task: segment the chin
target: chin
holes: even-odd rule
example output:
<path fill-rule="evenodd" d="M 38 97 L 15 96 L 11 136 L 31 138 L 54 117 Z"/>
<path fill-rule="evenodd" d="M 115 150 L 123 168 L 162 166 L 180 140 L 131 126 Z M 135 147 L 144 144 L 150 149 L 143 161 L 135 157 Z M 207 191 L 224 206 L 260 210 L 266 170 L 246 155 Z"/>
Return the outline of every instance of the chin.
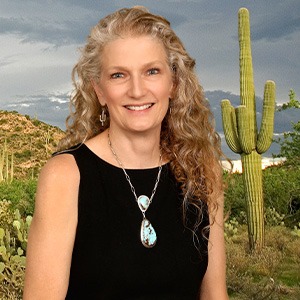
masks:
<path fill-rule="evenodd" d="M 161 123 L 158 125 L 149 126 L 149 124 L 136 124 L 135 126 L 131 126 L 130 130 L 137 133 L 146 133 L 158 130 L 160 131 L 161 127 Z"/>

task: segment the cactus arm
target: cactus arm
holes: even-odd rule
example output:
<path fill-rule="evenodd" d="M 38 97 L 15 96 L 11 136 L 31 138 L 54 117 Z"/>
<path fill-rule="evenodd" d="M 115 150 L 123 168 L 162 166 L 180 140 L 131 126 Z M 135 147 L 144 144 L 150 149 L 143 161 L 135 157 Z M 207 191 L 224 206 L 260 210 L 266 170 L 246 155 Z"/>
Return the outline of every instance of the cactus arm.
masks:
<path fill-rule="evenodd" d="M 1 152 L 0 150 L 0 182 L 4 180 L 3 174 L 4 164 L 4 148 Z"/>
<path fill-rule="evenodd" d="M 265 85 L 264 93 L 263 108 L 263 113 L 261 126 L 260 131 L 258 137 L 256 149 L 258 153 L 262 153 L 266 152 L 269 148 L 272 142 L 274 125 L 275 100 L 275 83 L 272 81 L 267 81 Z"/>
<path fill-rule="evenodd" d="M 14 177 L 14 155 L 12 151 L 11 158 L 10 173 L 10 182 L 12 182 Z"/>
<path fill-rule="evenodd" d="M 229 100 L 225 99 L 221 101 L 222 120 L 225 138 L 228 145 L 231 150 L 236 153 L 242 153 L 242 151 L 239 140 L 238 136 L 236 119 L 235 110 L 232 106 Z"/>
<path fill-rule="evenodd" d="M 236 108 L 237 115 L 238 128 L 238 132 L 240 139 L 240 143 L 243 153 L 248 154 L 250 154 L 255 148 L 255 144 L 253 140 L 248 137 L 252 135 L 253 135 L 253 128 L 249 127 L 249 118 L 251 118 L 251 115 L 249 110 L 246 106 L 242 105 L 241 105 Z"/>
<path fill-rule="evenodd" d="M 12 152 L 11 156 L 9 161 L 9 154 L 7 150 L 7 140 L 5 139 L 3 148 L 1 149 L 0 150 L 0 182 L 5 181 L 10 182 L 13 180 L 14 172 L 14 156 Z"/>
<path fill-rule="evenodd" d="M 9 175 L 9 165 L 8 152 L 6 152 L 5 155 L 6 168 L 5 169 L 5 179 L 7 182 Z"/>
<path fill-rule="evenodd" d="M 251 49 L 250 30 L 249 11 L 245 8 L 240 8 L 238 15 L 238 21 L 239 43 L 240 52 L 239 56 L 240 62 L 240 89 L 241 105 L 244 105 L 249 109 L 247 121 L 250 135 L 246 137 L 252 140 L 251 143 L 255 145 L 257 133 L 256 113 L 255 92 L 253 74 L 252 56 Z"/>

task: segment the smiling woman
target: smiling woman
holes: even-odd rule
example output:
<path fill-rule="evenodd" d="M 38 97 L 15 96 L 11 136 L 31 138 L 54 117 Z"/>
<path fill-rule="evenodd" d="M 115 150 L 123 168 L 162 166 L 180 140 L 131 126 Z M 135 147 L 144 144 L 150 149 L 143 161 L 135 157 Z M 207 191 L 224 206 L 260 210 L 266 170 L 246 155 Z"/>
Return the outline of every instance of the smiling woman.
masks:
<path fill-rule="evenodd" d="M 225 283 L 225 256 L 223 226 L 223 196 L 220 140 L 213 127 L 213 119 L 194 71 L 195 62 L 188 54 L 167 20 L 162 17 L 151 14 L 143 7 L 135 7 L 131 9 L 122 9 L 101 20 L 92 30 L 80 59 L 73 71 L 75 90 L 71 98 L 72 110 L 68 119 L 66 136 L 61 142 L 59 152 L 51 158 L 41 172 L 36 199 L 35 211 L 29 236 L 24 295 L 24 300 L 45 299 L 182 299 L 228 300 Z"/>
<path fill-rule="evenodd" d="M 167 55 L 163 45 L 160 41 L 150 36 L 141 36 L 137 37 L 125 37 L 117 39 L 107 44 L 104 49 L 100 58 L 101 67 L 101 73 L 98 81 L 93 84 L 95 91 L 102 106 L 107 106 L 110 117 L 110 131 L 112 136 L 116 130 L 117 132 L 125 131 L 124 134 L 128 134 L 132 131 L 141 132 L 145 135 L 152 134 L 156 131 L 155 135 L 159 137 L 161 124 L 167 112 L 172 94 L 173 83 L 171 70 L 167 60 Z"/>

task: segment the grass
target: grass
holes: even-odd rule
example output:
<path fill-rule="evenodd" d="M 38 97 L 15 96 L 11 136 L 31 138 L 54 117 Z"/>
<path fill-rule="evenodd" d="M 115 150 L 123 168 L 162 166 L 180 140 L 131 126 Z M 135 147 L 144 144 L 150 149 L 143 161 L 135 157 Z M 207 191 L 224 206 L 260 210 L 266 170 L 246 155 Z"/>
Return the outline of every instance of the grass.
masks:
<path fill-rule="evenodd" d="M 290 229 L 283 226 L 266 227 L 266 236 L 265 247 L 261 253 L 250 253 L 248 247 L 247 227 L 243 225 L 238 225 L 236 234 L 226 238 L 227 258 L 227 275 L 228 291 L 231 299 L 238 299 L 242 300 L 246 299 L 261 300 L 266 299 L 273 300 L 293 300 L 300 299 L 300 238 L 292 235 Z"/>

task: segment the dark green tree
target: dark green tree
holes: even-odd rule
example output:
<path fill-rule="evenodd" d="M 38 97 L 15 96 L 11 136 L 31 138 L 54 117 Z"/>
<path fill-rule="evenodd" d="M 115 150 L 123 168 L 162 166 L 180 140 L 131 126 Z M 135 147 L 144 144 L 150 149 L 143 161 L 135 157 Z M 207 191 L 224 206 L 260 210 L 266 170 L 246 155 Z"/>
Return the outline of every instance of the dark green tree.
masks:
<path fill-rule="evenodd" d="M 281 146 L 279 155 L 274 155 L 274 157 L 285 157 L 287 161 L 286 162 L 287 164 L 298 165 L 300 164 L 300 119 L 297 123 L 292 122 L 292 126 L 293 130 L 289 132 L 285 132 L 282 138 L 275 141 Z M 289 101 L 281 106 L 278 110 L 280 111 L 290 109 L 300 109 L 300 101 L 296 99 L 297 97 L 294 91 L 291 89 L 289 93 Z"/>

